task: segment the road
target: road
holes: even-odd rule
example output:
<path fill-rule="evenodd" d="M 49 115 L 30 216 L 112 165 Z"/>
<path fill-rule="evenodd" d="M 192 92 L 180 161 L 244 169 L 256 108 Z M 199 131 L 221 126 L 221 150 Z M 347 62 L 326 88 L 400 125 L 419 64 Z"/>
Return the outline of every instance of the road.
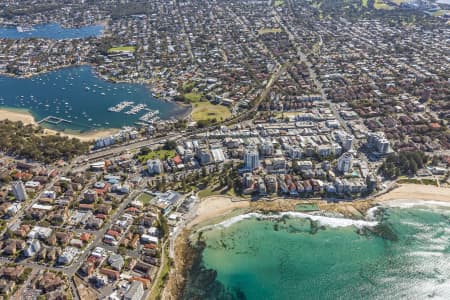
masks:
<path fill-rule="evenodd" d="M 275 18 L 279 24 L 287 34 L 289 39 L 294 46 L 297 52 L 300 61 L 305 63 L 309 71 L 310 77 L 317 89 L 321 95 L 323 101 L 328 103 L 329 107 L 335 118 L 339 123 L 341 128 L 345 130 L 349 134 L 353 137 L 353 143 L 354 147 L 360 146 L 362 142 L 357 139 L 353 134 L 347 123 L 342 118 L 334 103 L 333 103 L 328 99 L 322 84 L 318 78 L 316 73 L 313 67 L 306 54 L 302 51 L 300 46 L 298 42 L 300 40 L 298 36 L 290 30 L 290 28 L 283 22 L 282 18 L 277 10 L 273 8 L 273 12 L 275 16 Z M 361 153 L 360 159 L 366 162 L 369 167 L 371 164 L 365 155 Z M 323 41 L 321 36 L 319 36 L 320 42 L 319 41 L 321 48 L 323 45 Z"/>
<path fill-rule="evenodd" d="M 0 234 L 0 236 L 3 236 L 8 228 L 11 228 L 16 222 L 21 220 L 24 215 L 24 212 L 38 201 L 45 190 L 50 190 L 53 186 L 59 179 L 59 175 L 58 175 L 53 178 L 52 178 L 50 182 L 46 184 L 44 188 L 38 193 L 36 195 L 31 201 L 27 201 L 23 203 L 21 208 L 13 217 L 9 219 L 5 228 Z M 70 169 L 72 169 L 74 164 L 70 163 L 65 167 L 63 169 L 59 170 L 59 174 L 63 174 L 67 173 Z"/>
<path fill-rule="evenodd" d="M 260 94 L 255 104 L 247 111 L 231 119 L 222 122 L 212 128 L 200 129 L 191 132 L 183 133 L 173 133 L 157 138 L 146 138 L 142 140 L 135 141 L 105 149 L 96 150 L 76 160 L 76 161 L 80 161 L 84 160 L 93 161 L 116 155 L 129 150 L 139 149 L 145 146 L 153 146 L 162 143 L 167 140 L 178 140 L 193 137 L 200 134 L 205 133 L 222 125 L 228 125 L 236 124 L 244 120 L 250 120 L 254 118 L 259 107 L 262 101 L 267 98 L 273 85 L 283 72 L 286 70 L 287 64 L 278 66 L 277 70 L 273 73 Z"/>
<path fill-rule="evenodd" d="M 70 276 L 72 276 L 81 266 L 85 261 L 90 254 L 93 249 L 98 246 L 101 246 L 103 237 L 106 232 L 110 227 L 110 226 L 116 222 L 123 213 L 126 208 L 132 201 L 137 195 L 140 191 L 135 190 L 131 193 L 125 198 L 117 209 L 116 213 L 102 226 L 102 229 L 98 230 L 94 235 L 94 239 L 78 258 L 76 262 L 66 268 L 64 268 L 64 272 Z"/>
<path fill-rule="evenodd" d="M 160 266 L 154 280 L 152 285 L 146 296 L 144 299 L 147 299 L 148 296 L 153 294 L 155 291 L 155 289 L 159 288 L 158 283 L 161 273 L 164 269 L 165 263 L 166 263 L 167 255 L 166 251 L 167 244 L 169 240 L 168 239 L 162 244 L 161 249 L 162 253 L 163 252 L 161 256 Z"/>

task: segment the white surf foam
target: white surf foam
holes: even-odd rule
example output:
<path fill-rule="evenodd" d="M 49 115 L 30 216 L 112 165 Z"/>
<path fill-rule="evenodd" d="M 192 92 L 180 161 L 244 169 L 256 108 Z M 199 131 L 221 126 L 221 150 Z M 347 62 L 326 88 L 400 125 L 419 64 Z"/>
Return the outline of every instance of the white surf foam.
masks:
<path fill-rule="evenodd" d="M 379 223 L 374 221 L 355 220 L 343 218 L 328 217 L 322 216 L 312 215 L 304 213 L 298 212 L 279 212 L 281 213 L 267 215 L 259 213 L 250 213 L 237 216 L 231 218 L 215 225 L 216 226 L 224 227 L 228 227 L 243 220 L 254 218 L 265 219 L 279 219 L 286 216 L 297 218 L 309 219 L 315 221 L 317 221 L 320 225 L 335 228 L 340 227 L 344 227 L 355 226 L 359 228 L 366 227 L 371 227 L 375 226 Z"/>
<path fill-rule="evenodd" d="M 376 219 L 376 215 L 375 217 L 377 210 L 381 207 L 379 206 L 376 206 L 369 208 L 366 213 L 366 219 L 370 221 L 375 221 Z"/>
<path fill-rule="evenodd" d="M 389 207 L 402 208 L 409 208 L 421 206 L 430 207 L 443 207 L 450 208 L 450 202 L 439 201 L 431 200 L 419 200 L 415 201 L 404 199 L 400 199 L 398 200 L 394 200 L 383 203 L 383 206 Z"/>

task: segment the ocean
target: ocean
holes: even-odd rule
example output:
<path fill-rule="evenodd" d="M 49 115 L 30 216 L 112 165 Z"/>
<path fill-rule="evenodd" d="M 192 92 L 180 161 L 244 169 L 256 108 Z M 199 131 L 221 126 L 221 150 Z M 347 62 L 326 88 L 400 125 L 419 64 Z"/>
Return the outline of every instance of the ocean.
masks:
<path fill-rule="evenodd" d="M 311 219 L 302 214 L 291 214 L 269 219 L 265 216 L 255 214 L 236 217 L 202 231 L 197 244 L 199 254 L 188 273 L 188 283 L 184 291 L 184 299 L 372 299 L 450 299 L 450 207 L 405 206 L 380 208 L 376 222 L 356 222 L 347 219 L 315 217 Z"/>
<path fill-rule="evenodd" d="M 152 94 L 147 86 L 141 84 L 113 83 L 99 78 L 90 66 L 81 66 L 65 68 L 28 78 L 17 78 L 5 76 L 0 76 L 0 107 L 25 110 L 29 112 L 39 121 L 49 116 L 53 116 L 70 121 L 57 124 L 41 123 L 45 127 L 61 131 L 67 130 L 81 132 L 97 129 L 119 128 L 123 126 L 134 126 L 147 111 L 142 110 L 135 114 L 125 114 L 131 109 L 131 105 L 120 112 L 111 112 L 107 109 L 123 101 L 132 101 L 134 106 L 144 103 L 150 110 L 159 110 L 159 117 L 164 120 L 186 113 L 186 108 L 180 106 L 175 103 L 157 99 Z"/>

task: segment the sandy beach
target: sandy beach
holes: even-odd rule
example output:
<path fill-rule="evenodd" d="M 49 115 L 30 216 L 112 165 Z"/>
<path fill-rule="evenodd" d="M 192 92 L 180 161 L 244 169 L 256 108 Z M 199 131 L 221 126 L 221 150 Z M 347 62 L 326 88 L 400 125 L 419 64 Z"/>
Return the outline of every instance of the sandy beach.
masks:
<path fill-rule="evenodd" d="M 44 133 L 53 135 L 58 134 L 62 136 L 66 136 L 70 138 L 76 138 L 82 141 L 92 141 L 98 138 L 110 135 L 117 133 L 120 129 L 107 129 L 91 131 L 84 133 L 72 133 L 62 132 L 50 129 L 45 128 Z M 0 120 L 5 120 L 7 119 L 14 122 L 21 121 L 25 124 L 31 124 L 37 126 L 37 122 L 31 114 L 25 111 L 14 110 L 4 109 L 0 109 Z"/>
<path fill-rule="evenodd" d="M 61 132 L 54 130 L 48 129 L 43 130 L 46 134 L 50 134 L 54 135 L 59 134 L 62 136 L 66 136 L 70 138 L 76 138 L 82 141 L 87 142 L 93 141 L 96 139 L 107 136 L 112 135 L 120 131 L 118 130 L 120 129 L 107 129 L 91 131 L 84 133 L 76 134 L 78 133 L 71 133 Z"/>
<path fill-rule="evenodd" d="M 195 215 L 189 222 L 187 227 L 191 228 L 198 225 L 227 215 L 235 210 L 242 209 L 269 211 L 287 211 L 294 210 L 297 203 L 312 202 L 317 204 L 320 210 L 338 213 L 353 218 L 364 215 L 369 208 L 379 203 L 402 200 L 415 201 L 441 201 L 450 202 L 450 188 L 431 186 L 433 185 L 407 184 L 399 184 L 396 188 L 383 195 L 371 199 L 363 200 L 357 200 L 350 202 L 346 202 L 330 203 L 323 200 L 316 200 L 300 199 L 296 200 L 279 198 L 271 201 L 262 201 L 252 202 L 237 198 L 232 198 L 228 196 L 212 196 L 201 200 L 197 206 Z"/>
<path fill-rule="evenodd" d="M 431 186 L 433 185 L 407 184 L 401 184 L 396 188 L 389 192 L 374 199 L 377 202 L 381 202 L 397 200 L 428 201 L 441 201 L 450 202 L 450 188 Z"/>
<path fill-rule="evenodd" d="M 185 283 L 185 275 L 195 256 L 195 251 L 190 245 L 189 236 L 198 229 L 210 223 L 217 223 L 229 217 L 234 212 L 238 213 L 248 211 L 294 211 L 295 205 L 299 203 L 310 202 L 316 203 L 321 211 L 337 213 L 349 218 L 361 218 L 366 214 L 367 210 L 376 205 L 385 203 L 386 205 L 403 201 L 412 202 L 421 202 L 428 201 L 432 203 L 437 201 L 446 202 L 450 202 L 450 189 L 428 185 L 410 184 L 402 184 L 387 193 L 380 196 L 365 200 L 357 200 L 350 202 L 329 203 L 322 200 L 309 200 L 305 199 L 297 200 L 285 199 L 281 198 L 270 201 L 262 201 L 252 202 L 226 196 L 212 196 L 199 200 L 186 226 L 178 236 L 175 243 L 175 268 L 171 271 L 171 275 L 164 291 L 164 296 L 168 299 L 178 299 Z"/>
<path fill-rule="evenodd" d="M 187 228 L 190 229 L 195 226 L 205 222 L 209 221 L 218 217 L 226 215 L 234 210 L 241 209 L 250 208 L 250 201 L 242 200 L 244 201 L 232 201 L 232 198 L 227 196 L 212 196 L 207 198 L 199 200 L 202 201 L 198 204 L 194 218 L 187 224 Z"/>
<path fill-rule="evenodd" d="M 23 112 L 16 111 L 12 110 L 0 109 L 0 120 L 5 120 L 7 119 L 14 122 L 21 121 L 25 124 L 37 124 L 33 116 L 30 114 Z"/>
<path fill-rule="evenodd" d="M 195 209 L 195 213 L 187 223 L 186 229 L 192 230 L 210 223 L 219 223 L 222 219 L 230 217 L 234 212 L 242 213 L 246 211 L 282 212 L 295 211 L 295 205 L 302 203 L 316 203 L 320 211 L 324 211 L 333 212 L 349 218 L 361 218 L 367 210 L 375 204 L 373 200 L 364 200 L 352 202 L 346 202 L 332 203 L 322 200 L 298 199 L 290 199 L 278 198 L 267 201 L 259 201 L 251 202 L 248 200 L 226 196 L 211 196 L 200 200 Z"/>

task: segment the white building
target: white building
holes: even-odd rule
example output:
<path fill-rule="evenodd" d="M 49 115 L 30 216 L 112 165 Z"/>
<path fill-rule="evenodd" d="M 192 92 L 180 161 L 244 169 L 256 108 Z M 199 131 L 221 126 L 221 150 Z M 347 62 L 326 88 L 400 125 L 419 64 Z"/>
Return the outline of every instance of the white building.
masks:
<path fill-rule="evenodd" d="M 6 212 L 8 216 L 13 216 L 20 210 L 21 206 L 21 204 L 19 203 L 15 203 L 11 204 L 7 209 L 7 212 Z"/>
<path fill-rule="evenodd" d="M 351 135 L 342 130 L 340 130 L 335 132 L 337 140 L 342 146 L 342 148 L 346 151 L 352 150 L 354 137 Z"/>
<path fill-rule="evenodd" d="M 225 156 L 222 149 L 218 148 L 216 149 L 212 149 L 211 152 L 214 162 L 217 163 L 224 162 L 225 160 Z"/>
<path fill-rule="evenodd" d="M 244 168 L 249 170 L 253 170 L 258 168 L 260 167 L 260 163 L 258 150 L 256 146 L 252 145 L 247 148 L 244 155 Z"/>
<path fill-rule="evenodd" d="M 350 152 L 346 152 L 340 156 L 338 160 L 337 170 L 342 173 L 346 173 L 350 171 L 352 169 L 353 165 L 353 154 Z"/>
<path fill-rule="evenodd" d="M 163 167 L 161 161 L 158 159 L 149 159 L 147 162 L 148 169 L 148 173 L 152 175 L 153 174 L 161 174 L 163 171 Z"/>
<path fill-rule="evenodd" d="M 63 252 L 58 258 L 57 262 L 60 264 L 67 265 L 71 264 L 78 252 L 76 248 L 70 247 L 66 247 Z"/>
<path fill-rule="evenodd" d="M 352 149 L 353 145 L 353 136 L 349 135 L 346 135 L 343 140 L 342 142 L 342 146 L 344 150 L 348 151 Z"/>
<path fill-rule="evenodd" d="M 27 236 L 30 239 L 43 239 L 41 240 L 47 239 L 49 238 L 53 231 L 51 228 L 38 226 L 34 226 Z"/>
<path fill-rule="evenodd" d="M 55 191 L 51 191 L 47 190 L 42 193 L 42 197 L 53 199 L 56 199 L 56 193 Z"/>
<path fill-rule="evenodd" d="M 16 181 L 12 183 L 12 190 L 15 197 L 18 201 L 23 201 L 27 200 L 27 194 L 26 189 L 22 181 Z"/>
<path fill-rule="evenodd" d="M 294 146 L 289 149 L 289 154 L 292 159 L 301 159 L 302 157 L 302 150 L 301 148 L 297 146 Z"/>
<path fill-rule="evenodd" d="M 375 132 L 369 132 L 367 138 L 367 144 L 368 148 L 372 149 L 376 152 L 380 153 L 381 154 L 386 154 L 391 152 L 390 142 L 388 141 L 383 132 L 379 132 L 373 133 Z"/>
<path fill-rule="evenodd" d="M 38 189 L 40 186 L 40 182 L 36 181 L 27 181 L 25 184 L 25 188 L 34 189 Z"/>
<path fill-rule="evenodd" d="M 24 251 L 25 258 L 26 257 L 32 257 L 38 253 L 41 249 L 41 246 L 39 241 L 37 240 L 32 240 L 27 242 L 27 246 Z"/>

